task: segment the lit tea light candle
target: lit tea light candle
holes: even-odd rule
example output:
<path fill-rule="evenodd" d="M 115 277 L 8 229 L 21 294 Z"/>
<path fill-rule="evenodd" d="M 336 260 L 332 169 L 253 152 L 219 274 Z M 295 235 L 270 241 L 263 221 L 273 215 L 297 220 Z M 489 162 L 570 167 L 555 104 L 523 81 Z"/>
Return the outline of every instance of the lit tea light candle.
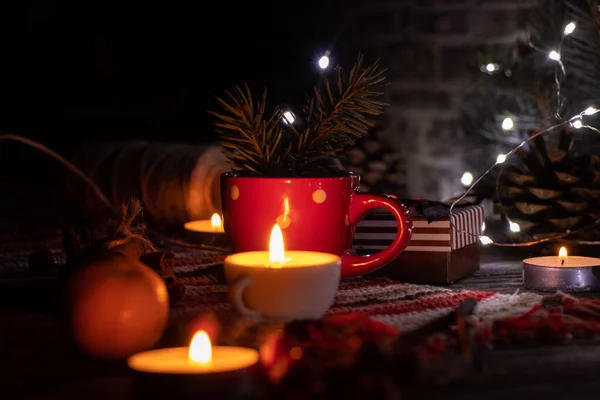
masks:
<path fill-rule="evenodd" d="M 206 331 L 199 331 L 194 336 L 189 347 L 181 347 L 152 350 L 132 355 L 128 360 L 128 366 L 135 371 L 156 374 L 208 374 L 225 372 L 248 368 L 256 364 L 259 358 L 259 353 L 254 349 L 230 346 L 212 346 Z"/>
<path fill-rule="evenodd" d="M 184 224 L 184 228 L 189 231 L 195 232 L 216 233 L 223 233 L 224 231 L 222 219 L 218 213 L 214 213 L 210 220 L 202 220 L 190 221 Z"/>
<path fill-rule="evenodd" d="M 191 242 L 224 247 L 228 245 L 227 237 L 224 231 L 224 227 L 223 220 L 218 213 L 214 213 L 210 220 L 200 220 L 190 221 L 184 224 L 184 228 L 187 232 L 187 239 Z"/>
<path fill-rule="evenodd" d="M 127 363 L 133 375 L 133 382 L 134 398 L 161 398 L 198 399 L 199 392 L 203 398 L 245 398 L 251 389 L 252 381 L 251 369 L 258 365 L 259 359 L 259 351 L 250 348 L 227 346 L 212 346 L 209 336 L 205 331 L 197 331 L 191 341 L 189 347 L 181 347 L 160 349 L 147 351 L 132 355 L 128 358 Z"/>
<path fill-rule="evenodd" d="M 269 251 L 258 251 L 239 253 L 234 254 L 227 257 L 229 262 L 242 265 L 256 267 L 279 268 L 290 268 L 313 267 L 334 263 L 341 258 L 332 254 L 319 252 L 307 251 L 286 251 L 284 245 L 282 231 L 278 224 L 275 224 L 271 232 L 269 243 Z"/>
<path fill-rule="evenodd" d="M 600 274 L 600 258 L 576 256 L 569 256 L 566 247 L 561 247 L 557 256 L 534 257 L 523 260 L 523 277 L 525 287 L 536 290 L 545 291 L 580 292 L 587 291 L 595 291 L 600 290 L 600 279 L 597 274 Z"/>
<path fill-rule="evenodd" d="M 224 261 L 226 278 L 229 285 L 230 297 L 238 311 L 246 315 L 280 318 L 320 318 L 333 303 L 341 274 L 341 258 L 333 254 L 309 251 L 285 250 L 282 232 L 278 224 L 275 224 L 271 232 L 268 251 L 256 251 L 237 253 L 227 256 Z"/>

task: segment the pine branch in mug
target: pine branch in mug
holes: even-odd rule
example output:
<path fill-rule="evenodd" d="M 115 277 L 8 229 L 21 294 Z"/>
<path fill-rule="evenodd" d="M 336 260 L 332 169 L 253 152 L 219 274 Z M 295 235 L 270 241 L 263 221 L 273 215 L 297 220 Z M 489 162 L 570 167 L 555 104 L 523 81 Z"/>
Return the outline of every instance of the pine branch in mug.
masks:
<path fill-rule="evenodd" d="M 373 99 L 382 94 L 374 89 L 386 85 L 385 70 L 379 70 L 379 60 L 370 66 L 363 69 L 363 58 L 361 54 L 348 75 L 344 74 L 341 68 L 337 67 L 335 83 L 330 83 L 329 79 L 324 79 L 322 85 L 315 87 L 313 97 L 308 100 L 305 109 L 307 128 L 301 133 L 296 132 L 298 140 L 292 154 L 296 168 L 309 174 L 317 170 L 335 172 L 334 160 L 341 157 L 344 150 L 352 146 L 359 139 L 365 136 L 374 123 L 367 119 L 366 115 L 376 116 L 382 114 L 382 108 L 388 104 Z"/>
<path fill-rule="evenodd" d="M 246 84 L 243 90 L 236 85 L 233 92 L 225 91 L 225 98 L 216 98 L 223 112 L 211 112 L 217 119 L 216 123 L 225 155 L 236 172 L 252 176 L 329 176 L 343 173 L 335 159 L 342 157 L 343 151 L 367 134 L 373 123 L 367 119 L 368 115 L 376 116 L 382 114 L 382 108 L 387 104 L 373 99 L 382 94 L 374 90 L 386 84 L 384 70 L 379 70 L 379 60 L 370 66 L 363 68 L 363 58 L 361 54 L 347 77 L 338 66 L 336 73 L 336 80 L 333 84 L 326 78 L 322 84 L 314 88 L 314 92 L 304 108 L 305 118 L 293 124 L 284 125 L 281 111 L 277 109 L 265 119 L 266 91 L 260 101 L 254 104 L 249 88 Z"/>
<path fill-rule="evenodd" d="M 225 91 L 225 98 L 217 98 L 218 103 L 223 109 L 224 113 L 209 112 L 217 118 L 216 126 L 221 138 L 220 143 L 224 149 L 224 153 L 231 165 L 234 171 L 244 171 L 254 175 L 268 175 L 281 164 L 282 158 L 279 153 L 283 131 L 280 121 L 281 115 L 278 108 L 265 120 L 266 96 L 266 89 L 263 93 L 262 99 L 254 104 L 249 87 L 245 85 L 244 90 L 236 85 L 233 92 Z"/>

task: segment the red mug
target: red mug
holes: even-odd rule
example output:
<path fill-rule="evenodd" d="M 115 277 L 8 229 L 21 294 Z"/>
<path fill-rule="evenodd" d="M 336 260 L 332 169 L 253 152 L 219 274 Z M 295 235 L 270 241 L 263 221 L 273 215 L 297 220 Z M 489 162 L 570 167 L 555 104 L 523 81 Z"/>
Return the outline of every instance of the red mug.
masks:
<path fill-rule="evenodd" d="M 407 245 L 411 237 L 412 225 L 407 209 L 403 205 L 384 195 L 367 194 L 358 192 L 360 176 L 353 174 L 343 177 L 308 178 L 245 177 L 229 172 L 221 175 L 221 196 L 224 228 L 234 253 L 252 251 L 268 251 L 271 231 L 276 222 L 282 228 L 285 249 L 324 252 L 338 255 L 342 258 L 341 279 L 362 275 L 385 265 L 397 257 Z M 364 256 L 350 254 L 355 225 L 372 209 L 384 209 L 392 213 L 398 224 L 397 235 L 389 247 L 377 253 Z"/>

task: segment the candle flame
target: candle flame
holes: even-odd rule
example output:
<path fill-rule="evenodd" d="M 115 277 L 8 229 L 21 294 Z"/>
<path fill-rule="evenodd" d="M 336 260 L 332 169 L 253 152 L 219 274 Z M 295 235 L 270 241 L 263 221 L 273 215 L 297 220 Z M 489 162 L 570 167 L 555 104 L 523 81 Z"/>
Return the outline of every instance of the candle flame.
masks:
<path fill-rule="evenodd" d="M 285 259 L 284 250 L 284 245 L 282 233 L 281 229 L 278 224 L 275 224 L 272 230 L 270 239 L 269 254 L 269 259 L 271 264 L 278 264 L 283 263 Z"/>
<path fill-rule="evenodd" d="M 567 251 L 565 247 L 564 246 L 560 248 L 559 253 L 559 258 L 566 258 L 567 256 Z"/>
<path fill-rule="evenodd" d="M 220 227 L 222 223 L 221 218 L 218 213 L 214 213 L 211 218 L 211 225 L 213 228 L 217 228 Z"/>
<path fill-rule="evenodd" d="M 201 330 L 196 332 L 191 341 L 189 349 L 189 360 L 195 363 L 206 364 L 210 364 L 212 357 L 212 350 L 210 338 L 206 332 Z"/>

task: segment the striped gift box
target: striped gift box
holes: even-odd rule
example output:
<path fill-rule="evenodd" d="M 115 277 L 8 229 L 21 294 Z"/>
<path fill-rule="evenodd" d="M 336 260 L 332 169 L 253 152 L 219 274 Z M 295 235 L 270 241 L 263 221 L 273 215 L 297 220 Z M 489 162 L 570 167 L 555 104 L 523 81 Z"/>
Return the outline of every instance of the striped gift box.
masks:
<path fill-rule="evenodd" d="M 471 244 L 476 243 L 482 232 L 482 226 L 484 219 L 483 207 L 476 205 L 460 208 L 455 208 L 451 216 L 429 223 L 425 217 L 411 213 L 413 224 L 412 237 L 405 251 L 410 252 L 450 252 L 464 247 Z M 367 254 L 379 251 L 389 246 L 395 237 L 397 230 L 396 221 L 390 213 L 382 212 L 378 212 L 370 214 L 356 225 L 353 248 L 358 254 Z"/>

